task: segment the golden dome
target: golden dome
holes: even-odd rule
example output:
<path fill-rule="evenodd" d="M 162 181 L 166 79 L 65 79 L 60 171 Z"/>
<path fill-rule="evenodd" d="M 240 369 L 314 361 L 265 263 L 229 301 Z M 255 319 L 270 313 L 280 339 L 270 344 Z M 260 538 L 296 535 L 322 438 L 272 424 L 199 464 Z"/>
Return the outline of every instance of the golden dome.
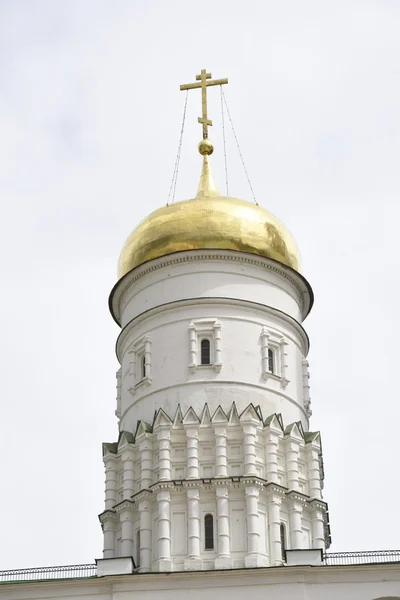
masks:
<path fill-rule="evenodd" d="M 205 249 L 233 250 L 263 256 L 277 261 L 295 270 L 300 271 L 299 255 L 294 238 L 279 219 L 258 205 L 237 198 L 220 196 L 209 170 L 208 157 L 205 155 L 199 188 L 196 198 L 175 203 L 158 209 L 145 218 L 129 236 L 123 248 L 119 259 L 118 272 L 119 279 L 136 267 L 148 261 L 182 251 Z"/>

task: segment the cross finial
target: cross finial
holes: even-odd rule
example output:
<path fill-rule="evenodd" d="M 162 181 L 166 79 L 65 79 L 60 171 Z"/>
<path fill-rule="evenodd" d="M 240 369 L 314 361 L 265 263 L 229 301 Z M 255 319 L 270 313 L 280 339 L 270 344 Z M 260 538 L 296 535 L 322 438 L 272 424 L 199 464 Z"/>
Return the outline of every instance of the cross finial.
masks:
<path fill-rule="evenodd" d="M 214 147 L 208 139 L 208 127 L 212 125 L 212 121 L 208 119 L 207 110 L 207 87 L 210 86 L 228 84 L 228 79 L 211 80 L 211 73 L 207 73 L 206 69 L 202 69 L 200 74 L 195 76 L 198 83 L 186 84 L 180 86 L 180 91 L 185 90 L 201 88 L 202 92 L 202 118 L 198 117 L 198 122 L 202 124 L 203 132 L 203 140 L 199 145 L 199 154 L 206 155 L 212 154 Z"/>

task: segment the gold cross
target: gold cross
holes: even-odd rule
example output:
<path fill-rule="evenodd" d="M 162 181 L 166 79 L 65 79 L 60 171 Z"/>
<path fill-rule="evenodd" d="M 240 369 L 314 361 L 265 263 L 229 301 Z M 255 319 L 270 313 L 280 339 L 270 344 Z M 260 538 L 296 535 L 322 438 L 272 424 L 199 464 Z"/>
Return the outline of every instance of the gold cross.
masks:
<path fill-rule="evenodd" d="M 212 76 L 211 73 L 207 73 L 205 69 L 202 69 L 200 75 L 196 75 L 196 79 L 200 83 L 185 84 L 180 86 L 180 90 L 186 90 L 198 88 L 201 88 L 202 92 L 202 118 L 198 117 L 198 121 L 203 127 L 203 139 L 208 139 L 208 126 L 212 126 L 212 121 L 207 118 L 207 87 L 211 86 L 227 84 L 229 79 L 210 80 Z"/>

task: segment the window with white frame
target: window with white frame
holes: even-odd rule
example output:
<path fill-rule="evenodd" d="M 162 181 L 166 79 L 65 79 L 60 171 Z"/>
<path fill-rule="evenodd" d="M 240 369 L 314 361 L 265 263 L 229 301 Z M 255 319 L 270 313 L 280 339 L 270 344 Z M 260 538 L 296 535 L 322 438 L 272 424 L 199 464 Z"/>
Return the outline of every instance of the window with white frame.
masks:
<path fill-rule="evenodd" d="M 289 382 L 287 378 L 287 372 L 288 368 L 287 361 L 287 347 L 288 343 L 282 335 L 263 326 L 261 334 L 262 375 L 265 380 L 271 377 L 279 378 L 282 387 L 285 388 Z"/>
<path fill-rule="evenodd" d="M 152 362 L 151 343 L 151 337 L 147 334 L 136 340 L 128 350 L 129 366 L 129 370 L 128 374 L 129 380 L 129 385 L 128 390 L 133 396 L 139 386 L 145 383 L 149 385 L 151 384 L 151 366 Z"/>
<path fill-rule="evenodd" d="M 199 368 L 210 367 L 217 371 L 221 369 L 222 365 L 221 338 L 221 325 L 217 319 L 202 319 L 200 320 L 192 321 L 189 326 L 189 368 L 193 373 Z"/>

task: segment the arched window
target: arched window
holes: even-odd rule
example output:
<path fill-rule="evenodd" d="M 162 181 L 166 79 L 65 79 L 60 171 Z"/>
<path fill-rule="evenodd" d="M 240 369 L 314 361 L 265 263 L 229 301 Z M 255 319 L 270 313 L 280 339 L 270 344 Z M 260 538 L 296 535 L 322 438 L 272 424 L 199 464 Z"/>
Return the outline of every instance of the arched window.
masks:
<path fill-rule="evenodd" d="M 144 354 L 141 359 L 141 371 L 142 379 L 145 379 L 146 377 L 146 359 Z"/>
<path fill-rule="evenodd" d="M 274 354 L 273 350 L 269 348 L 268 351 L 268 369 L 270 373 L 274 373 Z"/>
<path fill-rule="evenodd" d="M 201 342 L 201 365 L 209 365 L 211 364 L 210 349 L 210 340 L 206 339 L 202 339 Z"/>
<path fill-rule="evenodd" d="M 204 519 L 205 541 L 205 550 L 210 550 L 214 549 L 214 532 L 213 515 L 209 514 L 207 514 Z"/>
<path fill-rule="evenodd" d="M 136 535 L 136 567 L 139 567 L 140 565 L 140 529 L 138 529 Z"/>
<path fill-rule="evenodd" d="M 280 537 L 281 545 L 282 561 L 286 563 L 286 537 L 285 526 L 282 522 L 280 525 Z"/>

